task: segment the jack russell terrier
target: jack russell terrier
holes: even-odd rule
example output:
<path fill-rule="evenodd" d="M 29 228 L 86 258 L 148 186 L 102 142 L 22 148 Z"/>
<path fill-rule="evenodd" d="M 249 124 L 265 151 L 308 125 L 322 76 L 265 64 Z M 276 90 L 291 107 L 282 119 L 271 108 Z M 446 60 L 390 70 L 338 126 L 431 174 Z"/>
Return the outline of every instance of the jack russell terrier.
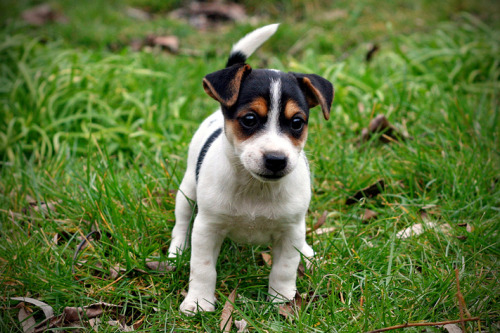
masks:
<path fill-rule="evenodd" d="M 292 300 L 296 292 L 296 275 L 301 256 L 312 257 L 315 253 L 306 242 L 306 224 L 305 219 L 311 196 L 309 165 L 303 149 L 307 138 L 309 109 L 320 104 L 325 120 L 329 118 L 330 110 L 335 90 L 330 82 L 316 74 L 287 73 L 271 69 L 253 69 L 244 61 L 278 29 L 278 23 L 257 29 L 247 35 L 233 46 L 225 68 L 207 75 L 203 80 L 203 87 L 207 94 L 220 103 L 220 108 L 203 122 L 194 135 L 189 147 L 187 168 L 176 199 L 175 215 L 176 221 L 169 250 L 169 257 L 174 258 L 187 248 L 188 231 L 193 210 L 189 201 L 196 201 L 198 212 L 193 224 L 191 239 L 190 281 L 187 296 L 179 308 L 183 313 L 191 315 L 198 311 L 215 311 L 216 263 L 222 242 L 226 236 L 235 241 L 253 244 L 272 243 L 273 266 L 270 273 L 268 294 L 274 302 Z"/>

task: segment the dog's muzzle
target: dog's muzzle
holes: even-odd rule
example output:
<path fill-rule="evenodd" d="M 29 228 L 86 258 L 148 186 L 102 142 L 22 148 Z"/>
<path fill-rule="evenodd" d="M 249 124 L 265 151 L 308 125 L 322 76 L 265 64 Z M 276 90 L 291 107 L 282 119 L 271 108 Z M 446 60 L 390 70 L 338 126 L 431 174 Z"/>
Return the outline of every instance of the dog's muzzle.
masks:
<path fill-rule="evenodd" d="M 286 175 L 286 168 L 288 164 L 288 159 L 286 155 L 279 153 L 272 152 L 274 153 L 268 153 L 263 156 L 264 161 L 264 165 L 267 172 L 259 176 L 269 180 L 274 180 L 279 179 L 285 175 Z"/>

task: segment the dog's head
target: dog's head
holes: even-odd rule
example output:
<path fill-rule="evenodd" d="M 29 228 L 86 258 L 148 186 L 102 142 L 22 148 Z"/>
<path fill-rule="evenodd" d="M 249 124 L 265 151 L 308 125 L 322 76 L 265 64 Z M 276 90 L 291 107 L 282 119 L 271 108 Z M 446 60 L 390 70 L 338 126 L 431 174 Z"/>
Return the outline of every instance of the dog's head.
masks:
<path fill-rule="evenodd" d="M 314 74 L 286 73 L 277 70 L 253 69 L 247 64 L 236 64 L 207 75 L 203 81 L 204 88 L 208 95 L 220 102 L 225 119 L 225 134 L 245 169 L 253 176 L 262 181 L 269 181 L 278 180 L 290 173 L 296 166 L 307 137 L 309 109 L 320 104 L 325 119 L 329 118 L 330 110 L 334 95 L 334 90 L 332 84 L 324 78 Z"/>

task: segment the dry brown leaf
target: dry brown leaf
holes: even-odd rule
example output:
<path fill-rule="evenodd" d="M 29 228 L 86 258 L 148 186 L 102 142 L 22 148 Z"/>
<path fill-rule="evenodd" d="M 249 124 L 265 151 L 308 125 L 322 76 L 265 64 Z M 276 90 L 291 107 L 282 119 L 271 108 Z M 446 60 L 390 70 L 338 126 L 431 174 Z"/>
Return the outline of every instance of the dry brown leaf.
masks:
<path fill-rule="evenodd" d="M 356 192 L 353 196 L 349 197 L 346 201 L 346 205 L 351 205 L 357 203 L 361 199 L 365 197 L 366 198 L 371 198 L 376 196 L 382 192 L 385 188 L 385 181 L 382 179 L 378 179 L 375 183 Z"/>
<path fill-rule="evenodd" d="M 46 303 L 43 302 L 33 298 L 27 297 L 11 297 L 10 299 L 15 301 L 19 301 L 32 304 L 40 308 L 43 312 L 46 318 L 52 317 L 54 315 L 54 311 L 52 307 Z"/>
<path fill-rule="evenodd" d="M 230 293 L 222 311 L 221 317 L 220 326 L 221 331 L 225 332 L 229 332 L 231 331 L 232 321 L 233 321 L 232 314 L 234 310 L 234 304 L 236 296 L 236 288 Z"/>
<path fill-rule="evenodd" d="M 21 324 L 24 333 L 33 333 L 35 329 L 36 323 L 35 319 L 33 318 L 32 314 L 30 314 L 24 304 L 25 303 L 21 303 L 17 306 L 19 307 L 18 319 Z"/>
<path fill-rule="evenodd" d="M 302 262 L 300 262 L 298 268 L 298 272 L 297 272 L 299 277 L 301 277 L 305 276 L 305 268 Z"/>
<path fill-rule="evenodd" d="M 331 233 L 335 231 L 336 231 L 336 227 L 328 227 L 324 228 L 320 228 L 314 231 L 315 234 L 318 235 L 326 234 Z"/>
<path fill-rule="evenodd" d="M 302 303 L 302 299 L 301 295 L 297 291 L 295 295 L 293 300 L 279 305 L 279 314 L 287 318 L 291 316 L 294 316 L 301 307 Z"/>
<path fill-rule="evenodd" d="M 143 316 L 132 325 L 133 329 L 138 330 L 142 325 L 146 317 L 144 314 Z M 153 309 L 157 312 L 157 309 L 156 311 L 154 307 Z"/>
<path fill-rule="evenodd" d="M 75 322 L 81 319 L 89 319 L 97 317 L 103 314 L 105 311 L 114 310 L 117 308 L 121 307 L 121 306 L 103 302 L 98 302 L 100 303 L 95 303 L 87 306 L 81 307 L 65 307 L 63 311 L 64 321 L 69 322 Z"/>
<path fill-rule="evenodd" d="M 362 220 L 364 222 L 368 222 L 368 221 L 377 217 L 378 213 L 369 209 L 366 208 L 363 215 Z"/>
<path fill-rule="evenodd" d="M 173 18 L 187 18 L 191 24 L 200 29 L 206 29 L 209 27 L 221 22 L 234 21 L 238 22 L 244 20 L 246 17 L 246 13 L 244 7 L 240 4 L 229 2 L 198 2 L 194 1 L 189 3 L 186 7 L 178 9 L 170 13 Z"/>
<path fill-rule="evenodd" d="M 54 22 L 65 23 L 68 21 L 67 18 L 57 11 L 48 3 L 45 3 L 28 9 L 23 11 L 21 15 L 22 19 L 26 22 L 30 24 L 39 26 L 44 25 L 48 23 Z"/>
<path fill-rule="evenodd" d="M 172 53 L 177 53 L 179 50 L 179 38 L 175 36 L 169 35 L 171 36 L 162 36 L 150 35 L 146 37 L 145 45 L 152 47 L 159 47 L 162 49 Z"/>
<path fill-rule="evenodd" d="M 115 265 L 109 268 L 109 273 L 110 279 L 115 280 L 118 278 L 120 271 L 122 271 L 122 270 L 119 264 L 115 264 Z"/>
<path fill-rule="evenodd" d="M 318 219 L 317 221 L 312 228 L 312 229 L 307 230 L 307 233 L 310 233 L 316 230 L 321 227 L 321 226 L 325 224 L 327 216 L 328 216 L 328 211 L 325 210 L 322 214 Z"/>
<path fill-rule="evenodd" d="M 452 229 L 450 225 L 446 223 L 442 224 L 438 224 L 432 221 L 426 221 L 424 222 L 415 224 L 398 232 L 395 236 L 401 239 L 405 239 L 410 237 L 419 235 L 425 232 L 426 230 L 436 228 L 446 235 L 451 236 L 451 229 Z"/>
<path fill-rule="evenodd" d="M 458 223 L 458 226 L 462 227 L 466 227 L 466 231 L 470 233 L 474 231 L 475 230 L 474 226 L 473 226 L 469 224 L 464 222 L 465 223 Z"/>
<path fill-rule="evenodd" d="M 175 271 L 176 267 L 169 264 L 169 262 L 163 261 L 164 262 L 156 261 L 148 261 L 147 260 L 146 265 L 149 269 L 154 270 L 160 272 L 168 272 Z"/>
<path fill-rule="evenodd" d="M 96 332 L 100 331 L 99 330 L 99 326 L 101 322 L 100 318 L 93 318 L 89 320 L 88 323 L 92 329 Z"/>
<path fill-rule="evenodd" d="M 449 333 L 461 333 L 463 332 L 461 328 L 458 325 L 454 324 L 447 324 L 442 327 Z"/>
<path fill-rule="evenodd" d="M 387 143 L 399 141 L 403 141 L 412 138 L 406 133 L 402 133 L 395 128 L 387 119 L 384 114 L 380 114 L 370 121 L 369 127 L 362 130 L 361 141 L 365 142 L 369 140 L 373 134 L 378 133 L 383 133 L 379 138 L 380 142 Z"/>
<path fill-rule="evenodd" d="M 272 259 L 271 255 L 267 252 L 262 252 L 261 255 L 264 261 L 267 266 L 272 266 Z"/>
<path fill-rule="evenodd" d="M 404 239 L 422 234 L 425 230 L 436 227 L 436 223 L 432 222 L 428 222 L 424 223 L 418 223 L 413 225 L 398 232 L 396 235 L 397 238 Z"/>

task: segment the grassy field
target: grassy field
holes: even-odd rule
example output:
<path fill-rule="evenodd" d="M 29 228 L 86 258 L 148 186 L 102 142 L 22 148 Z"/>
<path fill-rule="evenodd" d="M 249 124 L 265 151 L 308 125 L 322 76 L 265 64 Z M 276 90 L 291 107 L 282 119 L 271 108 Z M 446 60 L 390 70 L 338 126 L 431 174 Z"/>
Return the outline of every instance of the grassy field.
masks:
<path fill-rule="evenodd" d="M 35 27 L 22 19 L 21 12 L 39 2 L 6 0 L 1 3 L 0 67 L 0 332 L 23 331 L 18 315 L 21 308 L 39 322 L 45 318 L 40 308 L 27 303 L 22 307 L 11 297 L 30 297 L 49 304 L 57 317 L 67 307 L 81 307 L 105 301 L 98 328 L 82 314 L 81 320 L 62 320 L 53 330 L 110 331 L 218 331 L 225 301 L 236 287 L 233 319 L 246 321 L 248 331 L 321 332 L 362 332 L 408 323 L 442 322 L 471 317 L 481 318 L 464 324 L 467 332 L 500 332 L 499 234 L 500 226 L 500 7 L 492 1 L 320 1 L 272 1 L 264 7 L 259 1 L 245 1 L 248 19 L 237 22 L 224 22 L 200 31 L 185 19 L 173 18 L 167 12 L 187 2 L 142 0 L 84 1 L 54 1 L 51 5 L 65 18 Z M 182 257 L 175 271 L 161 271 L 149 262 L 165 262 L 172 227 L 175 192 L 182 176 L 190 137 L 202 119 L 218 107 L 204 92 L 200 82 L 204 75 L 223 67 L 232 43 L 254 28 L 278 21 L 282 23 L 276 35 L 248 61 L 253 66 L 320 74 L 335 83 L 336 95 L 330 121 L 323 121 L 320 110 L 312 110 L 307 150 L 313 174 L 313 196 L 307 221 L 309 228 L 323 219 L 324 224 L 307 236 L 320 258 L 297 281 L 303 304 L 290 315 L 279 314 L 279 309 L 266 301 L 268 266 L 262 256 L 269 248 L 224 243 L 217 267 L 218 310 L 188 318 L 178 312 L 189 277 L 189 256 Z M 176 54 L 146 47 L 134 52 L 133 43 L 149 34 L 178 36 L 181 46 Z M 382 113 L 401 137 L 382 142 L 390 133 L 377 132 L 362 140 L 363 129 Z M 382 179 L 384 183 L 374 196 L 350 203 L 349 197 Z M 130 14 L 128 6 L 150 10 L 152 16 L 144 19 Z M 403 329 L 408 332 L 444 332 L 444 328 L 429 326 Z M 422 233 L 402 237 L 400 233 L 415 225 L 425 226 Z M 96 229 L 86 247 L 78 251 L 84 237 Z M 365 60 L 369 49 L 377 49 L 369 61 Z"/>

